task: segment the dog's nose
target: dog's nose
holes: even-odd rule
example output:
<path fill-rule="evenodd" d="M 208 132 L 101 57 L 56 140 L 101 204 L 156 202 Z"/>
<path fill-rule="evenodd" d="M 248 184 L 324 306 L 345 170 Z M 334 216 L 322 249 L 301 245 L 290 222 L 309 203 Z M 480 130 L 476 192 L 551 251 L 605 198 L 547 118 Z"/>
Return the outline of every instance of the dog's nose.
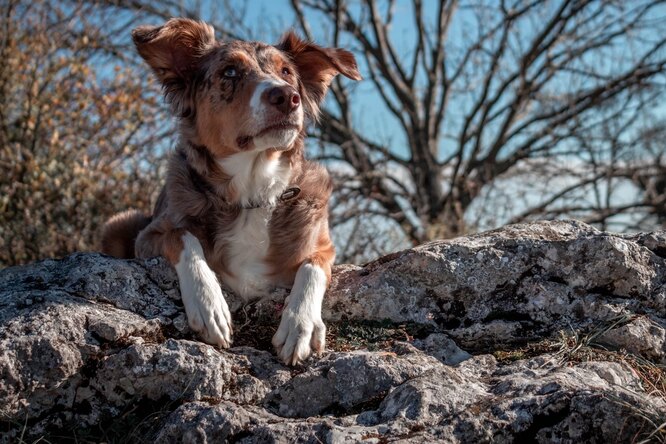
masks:
<path fill-rule="evenodd" d="M 290 86 L 279 86 L 271 89 L 267 92 L 266 98 L 269 104 L 276 107 L 284 114 L 288 114 L 294 111 L 299 107 L 301 100 L 300 96 L 294 88 Z"/>

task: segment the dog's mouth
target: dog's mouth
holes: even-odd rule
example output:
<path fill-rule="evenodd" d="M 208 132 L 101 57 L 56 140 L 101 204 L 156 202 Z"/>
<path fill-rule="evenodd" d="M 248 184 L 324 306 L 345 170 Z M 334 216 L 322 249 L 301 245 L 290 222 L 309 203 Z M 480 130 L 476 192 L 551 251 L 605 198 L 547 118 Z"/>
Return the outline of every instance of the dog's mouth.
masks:
<path fill-rule="evenodd" d="M 300 129 L 298 125 L 287 121 L 283 121 L 275 124 L 270 125 L 263 129 L 253 137 L 259 137 L 273 131 L 296 130 Z"/>
<path fill-rule="evenodd" d="M 291 131 L 300 131 L 300 126 L 292 122 L 288 121 L 282 121 L 267 126 L 254 135 L 250 135 L 242 136 L 238 137 L 236 141 L 239 148 L 244 149 L 251 143 L 253 139 L 259 137 L 267 135 L 272 132 Z"/>

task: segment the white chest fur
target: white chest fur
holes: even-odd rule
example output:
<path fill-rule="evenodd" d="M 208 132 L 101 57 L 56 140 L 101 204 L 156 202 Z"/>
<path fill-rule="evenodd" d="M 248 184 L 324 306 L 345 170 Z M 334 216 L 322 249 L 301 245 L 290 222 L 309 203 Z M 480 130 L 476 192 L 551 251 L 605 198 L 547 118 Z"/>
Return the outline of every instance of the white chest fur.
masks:
<path fill-rule="evenodd" d="M 238 196 L 241 205 L 248 205 L 252 203 L 263 202 L 274 204 L 288 185 L 291 174 L 290 168 L 279 158 L 270 158 L 263 152 L 249 151 L 251 152 L 242 152 L 223 159 L 218 162 L 226 174 L 232 177 L 231 186 Z"/>
<path fill-rule="evenodd" d="M 265 207 L 242 210 L 230 229 L 226 226 L 220 239 L 224 245 L 225 262 L 228 272 L 221 276 L 223 281 L 236 293 L 245 299 L 262 296 L 271 286 L 265 261 L 270 244 L 269 227 L 272 211 L 270 205 L 274 204 L 287 187 L 291 173 L 289 167 L 282 164 L 279 159 L 269 159 L 262 153 L 240 153 L 220 161 L 220 165 L 228 175 L 232 176 L 232 185 L 238 194 L 241 205 L 247 206 L 257 203 L 265 203 Z"/>

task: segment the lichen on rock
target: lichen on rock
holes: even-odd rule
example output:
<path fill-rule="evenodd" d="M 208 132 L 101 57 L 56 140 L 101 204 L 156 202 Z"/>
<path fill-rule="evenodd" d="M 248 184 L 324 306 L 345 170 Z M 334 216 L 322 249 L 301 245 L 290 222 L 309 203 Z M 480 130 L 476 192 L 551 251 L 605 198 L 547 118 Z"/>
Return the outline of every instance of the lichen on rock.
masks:
<path fill-rule="evenodd" d="M 247 308 L 231 299 L 237 336 L 233 348 L 223 351 L 198 341 L 187 325 L 174 271 L 161 259 L 124 261 L 89 252 L 0 271 L 0 413 L 2 442 L 29 441 L 57 436 L 60 440 L 97 441 L 115 436 L 118 440 L 154 442 L 388 442 L 592 442 L 666 439 L 665 431 L 656 430 L 666 419 L 666 236 L 663 232 L 628 235 L 605 233 L 575 221 L 559 221 L 516 225 L 477 235 L 428 243 L 360 266 L 338 265 L 324 304 L 324 318 L 329 327 L 328 352 L 294 369 L 281 364 L 270 349 L 270 337 L 278 321 L 282 291 Z"/>

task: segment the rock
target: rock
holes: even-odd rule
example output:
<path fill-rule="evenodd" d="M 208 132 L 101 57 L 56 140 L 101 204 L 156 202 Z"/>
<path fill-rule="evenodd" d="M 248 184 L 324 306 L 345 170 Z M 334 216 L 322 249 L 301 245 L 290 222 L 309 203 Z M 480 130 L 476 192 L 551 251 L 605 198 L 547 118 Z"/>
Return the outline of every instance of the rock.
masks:
<path fill-rule="evenodd" d="M 437 360 L 419 353 L 412 353 L 400 355 L 391 352 L 375 353 L 357 351 L 349 353 L 337 353 L 322 359 L 315 363 L 305 372 L 296 376 L 267 396 L 265 402 L 270 410 L 283 417 L 307 417 L 325 413 L 333 413 L 337 411 L 350 411 L 375 400 L 383 398 L 390 389 L 433 368 L 439 366 Z"/>
<path fill-rule="evenodd" d="M 414 341 L 414 345 L 428 354 L 438 359 L 442 362 L 449 365 L 456 365 L 472 357 L 469 353 L 459 348 L 455 342 L 446 335 L 441 333 L 433 333 L 422 340 L 418 339 Z"/>
<path fill-rule="evenodd" d="M 249 374 L 249 362 L 241 356 L 219 353 L 203 344 L 189 341 L 169 339 L 162 344 L 146 344 L 141 341 L 117 353 L 110 356 L 101 363 L 90 385 L 96 391 L 110 404 L 120 406 L 129 404 L 134 396 L 154 400 L 165 398 L 173 400 L 181 398 L 192 399 L 226 399 L 231 397 L 241 403 L 261 402 L 269 388 L 259 380 Z"/>
<path fill-rule="evenodd" d="M 604 333 L 598 337 L 597 341 L 603 344 L 617 349 L 622 348 L 634 354 L 646 357 L 662 364 L 666 364 L 666 332 L 665 328 L 649 317 L 638 317 L 623 325 L 621 325 Z"/>
<path fill-rule="evenodd" d="M 329 351 L 297 368 L 284 367 L 269 347 L 285 292 L 244 307 L 231 295 L 236 334 L 234 347 L 223 351 L 198 341 L 187 326 L 174 271 L 162 259 L 124 261 L 89 252 L 0 271 L 0 440 L 109 440 L 113 437 L 148 442 L 425 442 L 618 442 L 666 437 L 657 427 L 666 420 L 666 394 L 664 390 L 666 354 L 666 234 L 662 232 L 622 235 L 600 232 L 579 222 L 561 221 L 516 225 L 477 235 L 430 243 L 384 257 L 363 266 L 338 265 L 324 305 L 324 317 L 329 326 Z"/>
<path fill-rule="evenodd" d="M 666 241 L 661 233 L 629 237 L 600 232 L 579 222 L 567 221 L 514 225 L 482 234 L 445 241 L 437 241 L 387 256 L 361 267 L 345 267 L 336 272 L 325 302 L 325 318 L 330 320 L 353 319 L 390 319 L 396 322 L 409 321 L 430 324 L 443 330 L 465 350 L 481 351 L 518 344 L 550 336 L 561 330 L 587 328 L 598 322 L 611 322 L 618 317 L 641 313 L 654 324 L 665 327 L 663 315 L 666 310 L 666 294 L 664 260 Z M 656 353 L 661 361 L 666 355 L 664 349 Z"/>

